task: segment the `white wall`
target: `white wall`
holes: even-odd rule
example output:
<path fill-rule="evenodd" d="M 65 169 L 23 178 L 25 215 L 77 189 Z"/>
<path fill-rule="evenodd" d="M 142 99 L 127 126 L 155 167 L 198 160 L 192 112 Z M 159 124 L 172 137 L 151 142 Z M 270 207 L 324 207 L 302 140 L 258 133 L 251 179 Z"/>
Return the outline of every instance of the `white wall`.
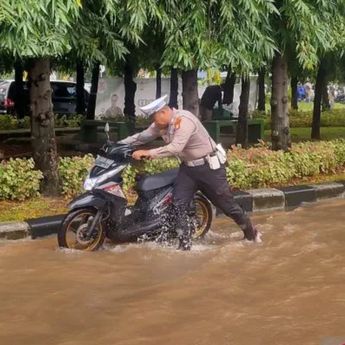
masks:
<path fill-rule="evenodd" d="M 110 78 L 101 78 L 99 82 L 96 109 L 96 116 L 103 114 L 110 105 L 110 99 L 112 94 L 115 93 L 118 95 L 118 105 L 122 110 L 124 106 L 124 87 L 123 78 L 114 77 Z M 137 84 L 137 90 L 135 96 L 135 102 L 137 115 L 140 113 L 139 107 L 146 105 L 155 99 L 156 89 L 156 78 L 138 78 L 134 80 Z M 257 88 L 256 77 L 251 77 L 250 102 L 249 109 L 254 111 L 257 97 Z M 162 78 L 162 95 L 167 94 L 169 95 L 170 87 L 170 78 Z M 236 83 L 234 93 L 234 101 L 239 104 L 239 100 L 241 89 L 241 85 Z M 179 108 L 182 108 L 182 83 L 180 77 L 179 82 L 179 93 L 178 98 Z M 207 85 L 203 85 L 199 84 L 199 97 L 200 99 Z"/>

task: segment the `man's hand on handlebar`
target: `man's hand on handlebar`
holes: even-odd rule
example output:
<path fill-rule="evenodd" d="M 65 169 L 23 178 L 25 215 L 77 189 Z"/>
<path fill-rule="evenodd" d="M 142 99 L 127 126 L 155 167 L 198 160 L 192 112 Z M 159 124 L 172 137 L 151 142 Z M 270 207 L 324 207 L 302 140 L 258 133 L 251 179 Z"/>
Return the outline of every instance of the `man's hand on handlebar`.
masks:
<path fill-rule="evenodd" d="M 150 160 L 151 156 L 150 151 L 148 150 L 138 150 L 134 152 L 133 151 L 132 158 L 133 158 L 137 160 L 140 160 L 144 158 L 149 158 Z"/>

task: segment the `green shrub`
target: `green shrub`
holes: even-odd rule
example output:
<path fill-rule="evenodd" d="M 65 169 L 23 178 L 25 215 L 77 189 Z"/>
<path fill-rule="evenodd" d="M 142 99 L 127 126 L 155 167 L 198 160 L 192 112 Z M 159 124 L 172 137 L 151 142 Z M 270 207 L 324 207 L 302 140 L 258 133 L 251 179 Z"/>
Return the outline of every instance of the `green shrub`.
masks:
<path fill-rule="evenodd" d="M 336 164 L 336 166 L 344 166 L 345 164 L 345 140 L 343 139 L 338 139 L 328 142 L 328 144 L 333 148 Z"/>
<path fill-rule="evenodd" d="M 271 151 L 267 144 L 262 142 L 258 145 L 247 150 L 234 146 L 228 153 L 228 160 L 226 171 L 228 181 L 231 186 L 242 189 L 259 188 L 275 185 L 287 184 L 295 178 L 300 178 L 322 174 L 331 173 L 340 168 L 345 166 L 345 139 L 339 139 L 327 142 L 310 142 L 294 144 L 289 152 L 277 151 Z M 12 159 L 0 164 L 0 199 L 17 199 L 22 200 L 39 194 L 40 181 L 43 177 L 41 172 L 34 169 L 34 163 L 32 159 Z M 62 194 L 68 197 L 81 193 L 83 189 L 83 182 L 94 161 L 92 154 L 81 157 L 69 157 L 61 158 L 59 162 L 59 172 L 61 179 Z M 135 185 L 137 174 L 153 174 L 177 167 L 180 163 L 174 158 L 162 158 L 164 159 L 146 160 L 134 165 L 129 165 L 122 173 L 124 191 L 130 191 Z"/>
<path fill-rule="evenodd" d="M 40 186 L 40 182 L 44 175 L 39 170 L 35 170 L 33 159 L 11 159 L 8 161 L 4 161 L 0 163 L 0 199 L 22 200 L 39 195 Z M 94 159 L 92 155 L 87 155 L 82 157 L 69 157 L 61 158 L 59 162 L 59 172 L 61 180 L 61 186 L 62 194 L 68 197 L 70 197 L 80 193 L 83 191 L 83 183 L 91 166 L 93 165 Z"/>
<path fill-rule="evenodd" d="M 30 129 L 30 117 L 26 116 L 22 119 L 18 119 L 14 116 L 10 115 L 0 115 L 0 130 L 5 130 L 26 129 Z M 59 116 L 55 115 L 55 128 L 72 127 L 79 127 L 81 123 L 85 117 L 82 115 L 73 115 L 65 116 L 67 115 Z"/>
<path fill-rule="evenodd" d="M 126 192 L 131 189 L 135 186 L 136 178 L 137 174 L 146 174 L 150 175 L 162 172 L 171 169 L 175 168 L 179 166 L 179 161 L 174 158 L 160 158 L 162 159 L 146 160 L 142 163 L 135 166 L 129 165 L 124 171 L 122 175 L 123 181 L 124 182 L 123 187 Z"/>
<path fill-rule="evenodd" d="M 236 188 L 244 189 L 257 188 L 262 188 L 273 185 L 286 184 L 295 178 L 299 178 L 334 172 L 336 168 L 345 167 L 345 140 L 339 139 L 334 141 L 324 142 L 310 142 L 295 144 L 289 152 L 277 151 L 273 151 L 263 142 L 255 147 L 248 149 L 244 149 L 234 146 L 228 152 L 228 160 L 226 169 L 227 179 L 230 185 Z M 170 158 L 165 159 L 147 160 L 141 165 L 135 167 L 131 166 L 127 167 L 123 173 L 124 185 L 125 191 L 133 188 L 135 184 L 136 175 L 145 173 L 150 174 L 158 173 L 178 166 L 178 160 Z"/>
<path fill-rule="evenodd" d="M 291 159 L 281 151 L 271 151 L 263 142 L 258 146 L 247 150 L 240 148 L 234 146 L 228 153 L 228 157 L 227 176 L 229 184 L 237 188 L 246 189 L 251 188 L 264 187 L 273 183 L 284 183 L 290 180 L 295 175 L 294 167 Z"/>
<path fill-rule="evenodd" d="M 246 164 L 245 163 L 245 162 L 240 159 L 234 157 L 234 158 L 229 161 L 226 170 L 227 179 L 228 181 L 231 186 L 235 186 L 242 189 L 247 189 L 251 187 L 250 178 L 250 170 Z"/>
<path fill-rule="evenodd" d="M 9 130 L 16 129 L 18 124 L 17 120 L 14 116 L 8 115 L 1 115 L 0 118 L 0 130 Z"/>
<path fill-rule="evenodd" d="M 29 129 L 31 124 L 30 121 L 30 117 L 28 116 L 26 116 L 22 119 L 18 119 L 17 122 L 17 128 Z"/>
<path fill-rule="evenodd" d="M 345 127 L 345 113 L 344 109 L 336 109 L 333 110 L 322 112 L 321 117 L 321 127 Z M 290 127 L 292 128 L 311 127 L 312 121 L 312 111 L 302 111 L 290 110 L 289 113 L 290 123 Z M 253 114 L 253 118 L 260 118 L 265 120 L 265 130 L 270 129 L 271 121 L 270 114 L 266 114 L 262 112 L 255 111 Z"/>
<path fill-rule="evenodd" d="M 8 161 L 4 161 L 0 163 L 0 199 L 21 200 L 39 195 L 40 182 L 44 175 L 39 170 L 35 170 L 33 159 L 11 159 Z"/>
<path fill-rule="evenodd" d="M 94 162 L 94 157 L 90 154 L 80 157 L 69 157 L 61 158 L 59 162 L 59 172 L 61 180 L 62 188 L 62 194 L 68 197 L 70 197 L 80 193 L 83 191 L 83 182 L 87 175 L 89 170 Z"/>
<path fill-rule="evenodd" d="M 230 184 L 235 187 L 243 189 L 265 187 L 274 184 L 286 184 L 294 178 L 299 178 L 334 172 L 337 168 L 344 167 L 345 163 L 345 140 L 340 139 L 327 142 L 310 142 L 295 144 L 289 152 L 276 151 L 272 151 L 263 143 L 256 147 L 247 150 L 234 147 L 228 153 L 227 177 Z"/>
<path fill-rule="evenodd" d="M 79 127 L 81 123 L 85 118 L 85 116 L 78 114 L 76 115 L 65 115 L 61 116 L 55 115 L 55 126 L 56 128 L 71 127 Z"/>
<path fill-rule="evenodd" d="M 304 143 L 300 143 L 293 146 L 293 148 L 289 154 L 295 167 L 296 170 L 295 177 L 313 176 L 334 171 L 337 165 L 336 158 L 334 152 L 334 147 L 328 142 L 321 142 L 317 143 L 308 142 Z"/>
<path fill-rule="evenodd" d="M 162 172 L 171 169 L 175 168 L 179 166 L 179 161 L 175 158 L 160 158 L 162 159 L 145 160 L 143 167 L 143 171 L 147 174 L 153 175 L 151 174 L 153 174 Z"/>
<path fill-rule="evenodd" d="M 148 118 L 142 115 L 136 115 L 135 120 L 136 126 L 148 126 L 152 123 L 151 122 L 150 118 Z M 101 119 L 106 121 L 107 120 L 111 121 L 126 122 L 128 121 L 128 117 L 127 117 L 123 115 L 118 115 L 111 117 L 106 117 L 101 115 Z"/>
<path fill-rule="evenodd" d="M 126 192 L 132 189 L 135 185 L 136 181 L 136 177 L 139 172 L 139 170 L 135 167 L 132 165 L 128 165 L 125 169 L 122 174 L 123 184 L 123 190 Z"/>

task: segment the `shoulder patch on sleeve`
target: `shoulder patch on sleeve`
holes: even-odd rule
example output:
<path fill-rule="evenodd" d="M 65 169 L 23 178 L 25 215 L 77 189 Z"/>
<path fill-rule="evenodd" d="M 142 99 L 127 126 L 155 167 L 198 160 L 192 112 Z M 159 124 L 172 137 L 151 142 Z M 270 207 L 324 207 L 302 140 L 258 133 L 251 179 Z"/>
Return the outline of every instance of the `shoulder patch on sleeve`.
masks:
<path fill-rule="evenodd" d="M 181 125 L 182 119 L 182 117 L 180 116 L 176 118 L 175 123 L 174 125 L 175 129 L 179 129 Z"/>

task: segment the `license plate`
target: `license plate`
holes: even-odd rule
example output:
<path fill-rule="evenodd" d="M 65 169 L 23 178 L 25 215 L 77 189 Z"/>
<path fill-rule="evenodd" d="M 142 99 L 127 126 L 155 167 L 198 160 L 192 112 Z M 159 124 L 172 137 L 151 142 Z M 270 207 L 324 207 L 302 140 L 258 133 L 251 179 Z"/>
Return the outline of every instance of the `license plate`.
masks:
<path fill-rule="evenodd" d="M 113 160 L 105 158 L 106 157 L 97 156 L 96 160 L 95 161 L 95 165 L 102 168 L 106 169 L 110 167 L 114 162 Z"/>

